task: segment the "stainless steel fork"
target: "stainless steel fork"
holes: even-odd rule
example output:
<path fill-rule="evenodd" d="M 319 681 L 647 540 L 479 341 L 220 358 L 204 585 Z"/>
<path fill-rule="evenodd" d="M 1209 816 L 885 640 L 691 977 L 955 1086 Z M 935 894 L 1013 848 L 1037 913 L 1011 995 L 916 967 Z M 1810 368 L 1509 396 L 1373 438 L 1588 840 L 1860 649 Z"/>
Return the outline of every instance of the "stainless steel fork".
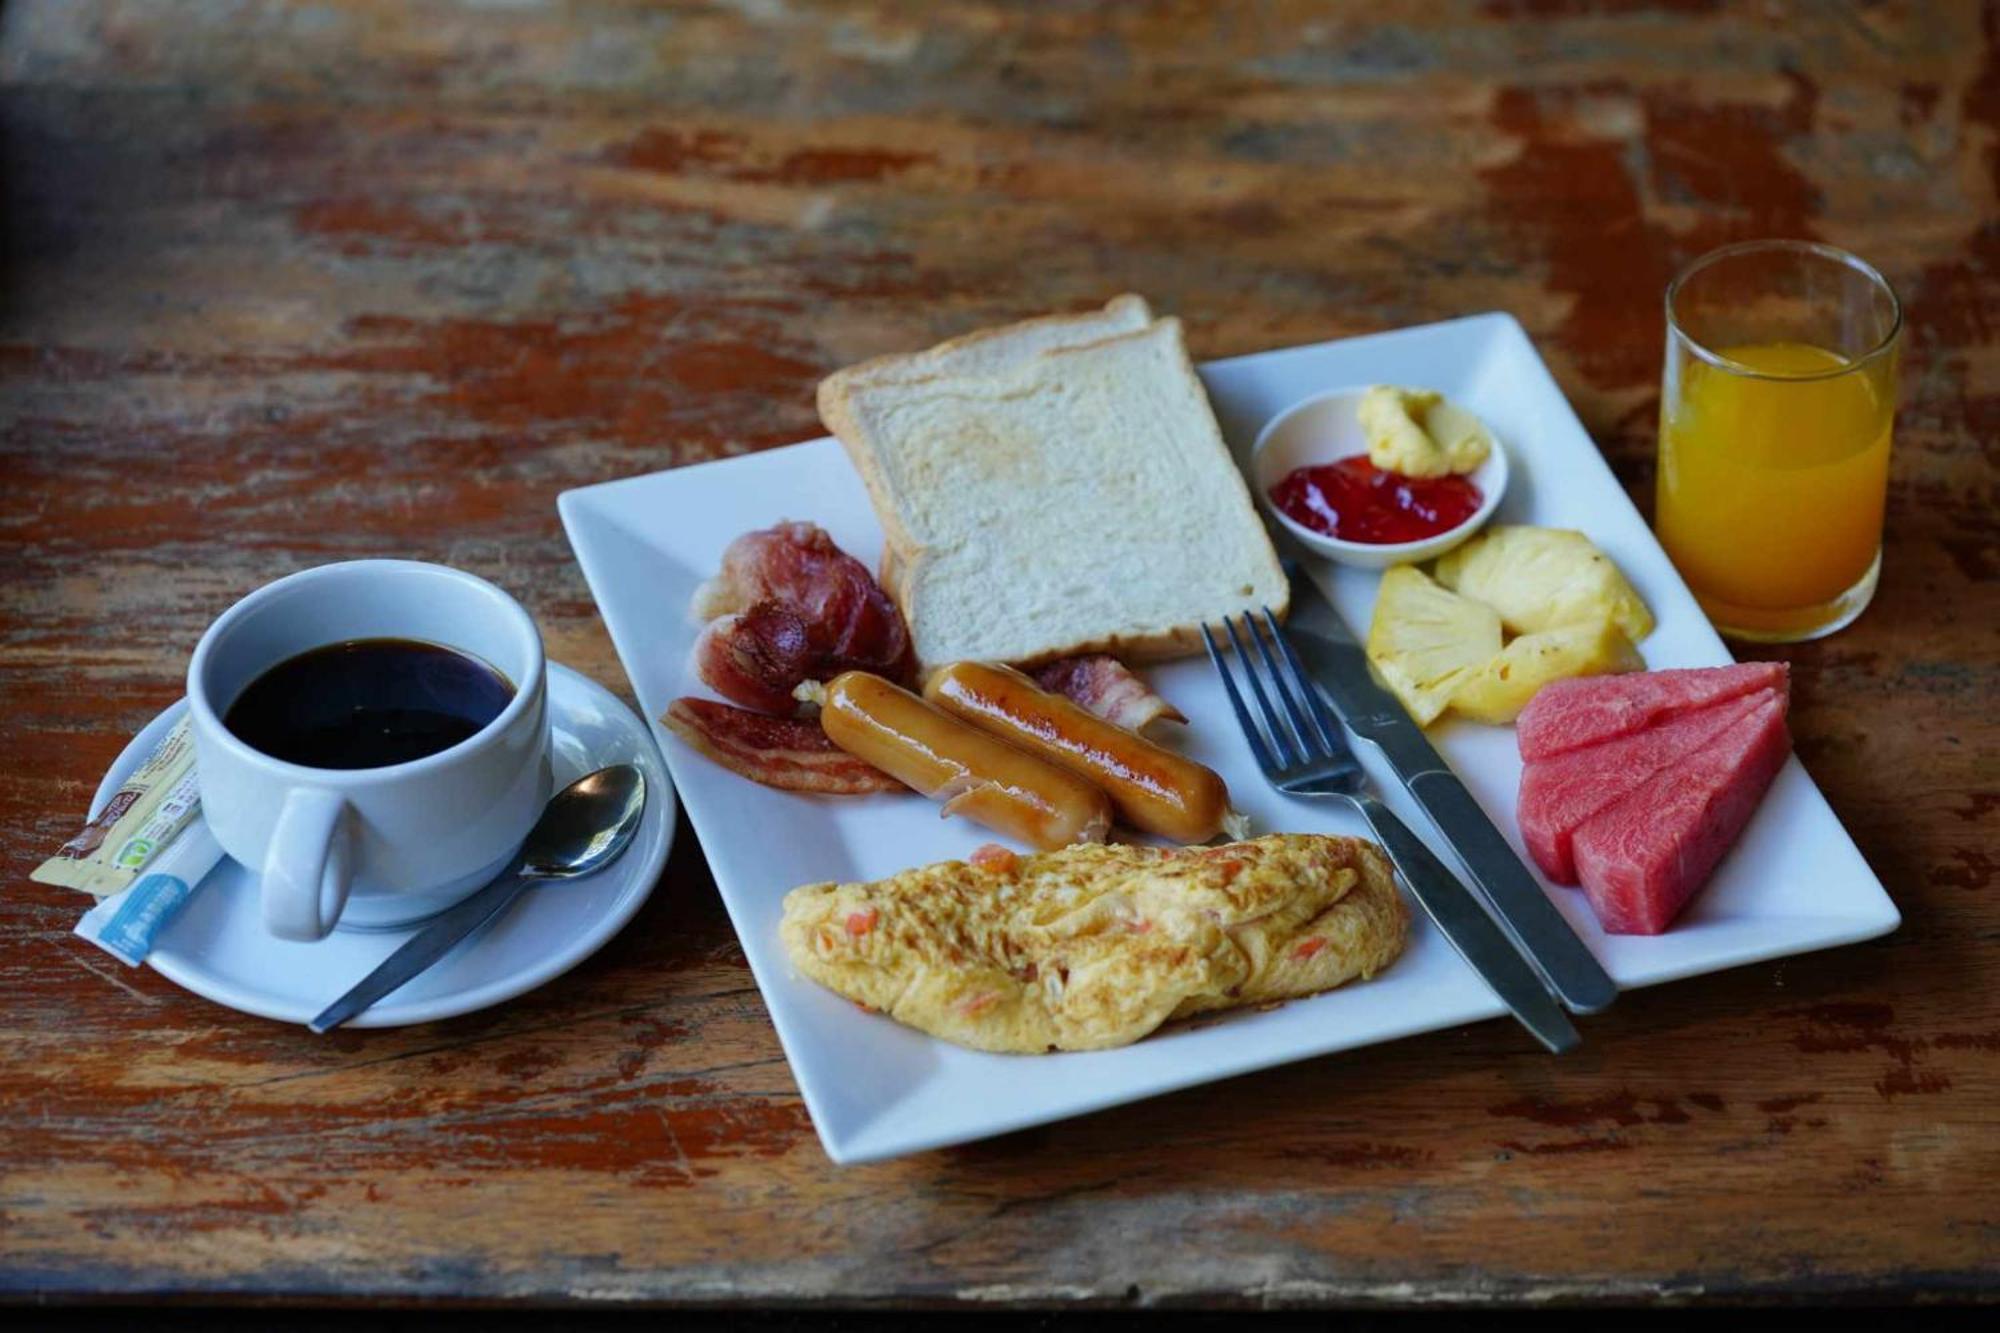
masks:
<path fill-rule="evenodd" d="M 1531 967 L 1468 890 L 1408 828 L 1367 789 L 1365 775 L 1347 743 L 1342 726 L 1331 713 L 1268 608 L 1262 611 L 1263 632 L 1250 614 L 1223 623 L 1257 711 L 1254 717 L 1211 628 L 1202 627 L 1206 645 L 1258 765 L 1275 788 L 1293 796 L 1337 798 L 1349 802 L 1365 819 L 1417 901 L 1451 944 L 1516 1016 L 1549 1050 L 1560 1054 L 1581 1043 L 1575 1027 Z"/>

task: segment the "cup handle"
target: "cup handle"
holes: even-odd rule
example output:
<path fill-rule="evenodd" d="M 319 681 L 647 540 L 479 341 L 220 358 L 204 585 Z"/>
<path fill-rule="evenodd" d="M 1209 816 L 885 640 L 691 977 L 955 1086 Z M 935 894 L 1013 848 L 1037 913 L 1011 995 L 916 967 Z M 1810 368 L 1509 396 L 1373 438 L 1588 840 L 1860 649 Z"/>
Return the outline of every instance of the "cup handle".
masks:
<path fill-rule="evenodd" d="M 324 939 L 343 911 L 350 887 L 351 836 L 345 799 L 330 790 L 296 787 L 288 792 L 273 829 L 266 856 L 261 890 L 265 925 L 270 934 L 283 939 L 308 942 Z"/>

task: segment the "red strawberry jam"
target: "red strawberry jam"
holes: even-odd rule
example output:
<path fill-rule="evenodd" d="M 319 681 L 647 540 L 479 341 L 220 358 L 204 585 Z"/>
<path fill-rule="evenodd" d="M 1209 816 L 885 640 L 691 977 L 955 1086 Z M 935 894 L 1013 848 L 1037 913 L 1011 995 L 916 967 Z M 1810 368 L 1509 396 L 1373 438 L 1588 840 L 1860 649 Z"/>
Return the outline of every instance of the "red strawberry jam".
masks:
<path fill-rule="evenodd" d="M 1342 540 L 1371 544 L 1395 544 L 1426 539 L 1459 526 L 1475 513 L 1483 501 L 1482 492 L 1466 477 L 1414 478 L 1376 468 L 1366 455 L 1354 455 L 1332 463 L 1296 468 L 1270 490 L 1271 499 L 1281 511 L 1304 527 Z"/>

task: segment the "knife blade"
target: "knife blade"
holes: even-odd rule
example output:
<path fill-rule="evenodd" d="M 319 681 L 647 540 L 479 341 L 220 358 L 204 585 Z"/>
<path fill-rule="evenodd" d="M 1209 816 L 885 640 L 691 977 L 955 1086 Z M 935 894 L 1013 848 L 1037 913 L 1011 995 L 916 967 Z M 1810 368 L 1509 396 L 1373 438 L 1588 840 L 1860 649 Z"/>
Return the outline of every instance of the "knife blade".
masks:
<path fill-rule="evenodd" d="M 1475 891 L 1512 942 L 1570 1011 L 1587 1014 L 1605 1010 L 1619 994 L 1613 981 L 1560 914 L 1512 848 L 1395 697 L 1375 680 L 1361 643 L 1296 560 L 1286 560 L 1292 595 L 1286 633 L 1339 717 L 1354 736 L 1375 746 L 1450 846 L 1472 880 Z"/>

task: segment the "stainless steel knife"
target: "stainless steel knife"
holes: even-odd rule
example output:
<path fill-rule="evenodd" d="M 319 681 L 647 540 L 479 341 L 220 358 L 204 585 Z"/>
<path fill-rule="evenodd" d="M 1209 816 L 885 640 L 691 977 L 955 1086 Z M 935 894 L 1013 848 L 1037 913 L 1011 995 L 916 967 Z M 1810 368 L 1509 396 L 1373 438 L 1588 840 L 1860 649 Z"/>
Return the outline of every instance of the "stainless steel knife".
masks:
<path fill-rule="evenodd" d="M 1360 642 L 1296 561 L 1287 560 L 1292 596 L 1286 634 L 1351 734 L 1378 747 L 1398 777 L 1445 838 L 1473 881 L 1473 888 L 1509 938 L 1542 976 L 1551 990 L 1573 1013 L 1596 1013 L 1608 1007 L 1618 994 L 1616 985 L 1550 901 L 1514 851 L 1397 700 L 1374 679 Z"/>

